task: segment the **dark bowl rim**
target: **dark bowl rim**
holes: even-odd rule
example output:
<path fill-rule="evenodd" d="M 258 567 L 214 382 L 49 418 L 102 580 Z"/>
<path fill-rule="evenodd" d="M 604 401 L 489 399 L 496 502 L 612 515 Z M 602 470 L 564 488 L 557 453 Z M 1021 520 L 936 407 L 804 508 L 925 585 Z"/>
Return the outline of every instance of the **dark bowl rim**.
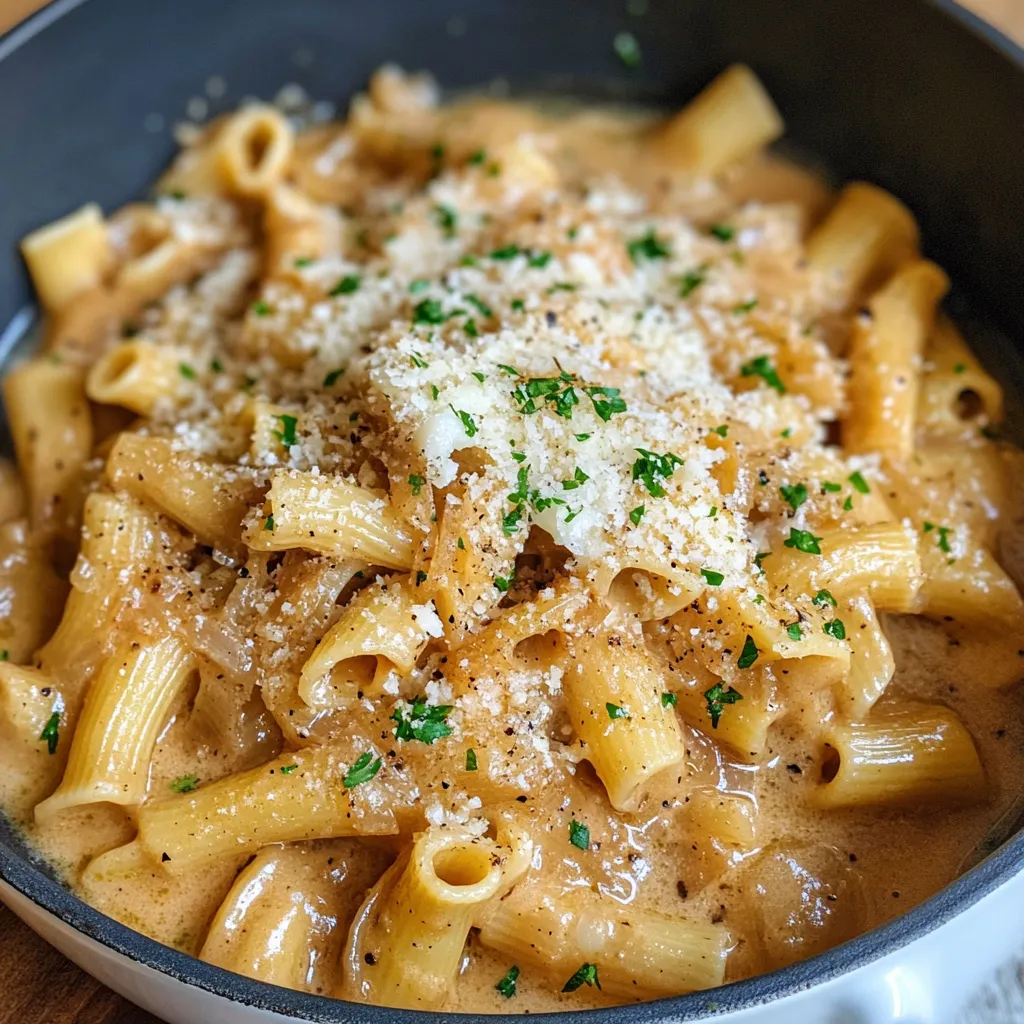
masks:
<path fill-rule="evenodd" d="M 633 1024 L 669 1019 L 680 1024 L 741 1011 L 796 995 L 863 968 L 924 937 L 977 904 L 1024 870 L 1024 832 L 1020 832 L 994 853 L 927 900 L 881 926 L 806 961 L 711 990 L 627 1006 L 538 1014 L 551 1024 L 616 1024 L 628 1016 Z M 92 908 L 0 838 L 0 881 L 53 917 L 107 949 L 184 984 L 238 1004 L 320 1024 L 436 1024 L 441 1014 L 429 1011 L 401 1010 L 347 1002 L 279 987 L 229 972 L 153 940 Z M 1024 72 L 1024 49 L 983 19 L 950 0 L 922 0 L 986 43 L 991 50 Z M 0 60 L 4 59 L 86 0 L 52 0 L 0 37 Z M 499 1024 L 524 1019 L 518 1014 L 445 1014 L 470 1024 Z M 24 311 L 0 332 L 6 336 L 19 320 L 25 323 Z"/>

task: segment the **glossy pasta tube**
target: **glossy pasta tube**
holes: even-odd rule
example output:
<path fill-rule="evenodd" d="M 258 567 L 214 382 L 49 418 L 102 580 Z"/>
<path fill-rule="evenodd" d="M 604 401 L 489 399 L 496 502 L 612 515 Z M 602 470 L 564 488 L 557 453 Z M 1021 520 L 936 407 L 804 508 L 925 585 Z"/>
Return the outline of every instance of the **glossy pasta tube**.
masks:
<path fill-rule="evenodd" d="M 906 458 L 913 448 L 924 343 L 933 326 L 938 306 L 949 285 L 948 278 L 938 266 L 925 260 L 917 260 L 906 265 L 868 302 L 869 317 L 859 317 L 855 325 L 849 348 L 850 376 L 849 386 L 850 410 L 842 426 L 843 447 L 850 452 L 880 452 L 891 457 Z"/>
<path fill-rule="evenodd" d="M 20 764 L 33 766 L 31 772 L 26 772 L 24 777 L 31 780 L 26 792 L 14 795 L 13 806 L 7 811 L 23 816 L 31 816 L 31 807 L 57 783 L 66 760 L 69 744 L 68 719 L 63 696 L 50 676 L 37 669 L 0 661 L 0 743 L 15 756 Z"/>
<path fill-rule="evenodd" d="M 844 608 L 839 611 L 851 649 L 850 665 L 840 687 L 837 710 L 847 721 L 863 721 L 874 704 L 883 694 L 895 672 L 895 660 L 889 643 L 870 599 L 866 597 L 856 597 L 847 601 Z"/>
<path fill-rule="evenodd" d="M 182 364 L 187 362 L 187 356 L 178 350 L 140 340 L 129 340 L 111 349 L 94 363 L 86 378 L 86 393 L 91 400 L 100 404 L 117 405 L 142 415 L 149 415 L 159 400 L 176 397 L 183 390 L 186 380 L 181 371 Z"/>
<path fill-rule="evenodd" d="M 918 246 L 918 231 L 914 217 L 902 203 L 886 191 L 867 183 L 855 182 L 846 186 L 829 214 L 806 241 L 808 265 L 826 278 L 830 291 L 843 306 L 848 306 L 870 285 L 880 283 L 893 269 L 913 256 Z"/>
<path fill-rule="evenodd" d="M 107 473 L 112 485 L 123 489 L 141 501 L 149 503 L 196 535 L 201 542 L 233 555 L 245 553 L 241 535 L 241 522 L 249 508 L 259 497 L 259 490 L 248 473 L 241 468 L 219 466 L 176 450 L 170 440 L 124 433 L 118 439 L 110 453 L 107 464 Z"/>
<path fill-rule="evenodd" d="M 393 669 L 403 676 L 410 672 L 429 637 L 442 635 L 441 624 L 431 606 L 418 601 L 411 579 L 392 579 L 385 581 L 376 581 L 358 593 L 344 609 L 337 623 L 327 632 L 303 667 L 298 688 L 299 695 L 307 704 L 340 703 L 353 699 L 376 681 L 381 682 Z M 316 684 L 329 675 L 320 688 Z"/>
<path fill-rule="evenodd" d="M 906 613 L 913 610 L 922 581 L 921 565 L 916 534 L 897 523 L 823 531 L 819 540 L 820 556 L 784 546 L 762 560 L 762 567 L 777 592 L 791 601 L 811 600 L 820 590 L 827 590 L 836 598 L 868 594 L 877 609 Z"/>
<path fill-rule="evenodd" d="M 388 1006 L 413 1009 L 436 1009 L 442 1006 L 455 984 L 466 940 L 476 912 L 500 891 L 502 884 L 502 849 L 493 841 L 460 829 L 434 827 L 416 838 L 409 853 L 389 869 L 367 897 L 351 928 L 343 967 L 345 973 L 340 997 Z"/>
<path fill-rule="evenodd" d="M 985 776 L 973 739 L 958 716 L 945 706 L 913 703 L 894 706 L 872 716 L 866 723 L 842 725 L 834 723 L 826 731 L 826 742 L 831 749 L 825 762 L 821 784 L 815 789 L 814 804 L 824 808 L 891 804 L 917 806 L 923 803 L 957 803 L 980 798 L 986 788 Z"/>
<path fill-rule="evenodd" d="M 780 137 L 784 128 L 781 116 L 756 75 L 746 65 L 734 65 L 721 74 L 667 124 L 657 139 L 657 145 L 676 167 L 695 175 L 712 176 L 743 157 L 748 156 Z"/>
<path fill-rule="evenodd" d="M 340 256 L 342 232 L 340 216 L 333 207 L 318 205 L 297 190 L 287 185 L 279 184 L 268 193 L 263 223 L 267 249 L 267 267 L 272 273 L 294 269 L 296 259 L 313 260 Z"/>
<path fill-rule="evenodd" d="M 612 806 L 621 811 L 635 807 L 647 783 L 657 773 L 681 762 L 685 753 L 674 709 L 663 704 L 664 681 L 643 647 L 618 634 L 602 633 L 574 641 L 563 679 L 566 706 L 572 727 L 585 748 L 585 753 L 605 787 Z"/>
<path fill-rule="evenodd" d="M 267 495 L 267 509 L 248 530 L 247 541 L 252 548 L 265 551 L 284 550 L 297 547 L 339 556 L 360 558 L 370 563 L 401 569 L 410 567 L 413 559 L 413 542 L 407 527 L 395 514 L 386 500 L 363 488 L 337 477 L 319 476 L 309 473 L 277 473 Z"/>
<path fill-rule="evenodd" d="M 257 197 L 265 196 L 283 179 L 294 145 L 294 133 L 285 118 L 271 106 L 254 105 L 245 108 L 230 116 L 220 129 L 214 141 L 213 157 L 223 179 L 230 190 L 242 196 Z"/>
<path fill-rule="evenodd" d="M 92 683 L 76 726 L 64 775 L 58 790 L 35 808 L 36 823 L 46 823 L 64 810 L 101 801 L 134 808 L 143 801 L 147 790 L 150 759 L 169 712 L 196 668 L 192 653 L 175 637 L 166 637 L 155 642 L 130 642 L 109 657 Z"/>
<path fill-rule="evenodd" d="M 1004 629 L 1017 636 L 1024 627 L 1024 602 L 1014 582 L 989 551 L 979 547 L 971 547 L 960 557 L 953 559 L 936 547 L 925 557 L 926 575 L 920 594 L 918 612 L 939 620 L 951 621 L 990 635 Z M 1011 638 L 1013 646 L 1020 646 Z"/>
<path fill-rule="evenodd" d="M 505 954 L 513 963 L 526 963 L 541 971 L 561 988 L 584 963 L 593 964 L 604 994 L 623 999 L 655 998 L 715 987 L 723 982 L 731 938 L 725 926 L 665 916 L 621 905 L 590 893 L 549 893 L 535 886 L 520 885 L 508 899 L 495 904 L 479 930 L 481 944 Z"/>
<path fill-rule="evenodd" d="M 365 834 L 393 834 L 399 831 L 393 814 L 375 778 L 355 789 L 344 785 L 358 759 L 344 757 L 332 747 L 323 746 L 287 753 L 262 766 L 224 778 L 190 793 L 141 806 L 138 813 L 139 829 L 138 840 L 145 853 L 174 875 L 193 870 L 207 860 L 250 853 L 268 844 Z M 362 797 L 367 789 L 376 794 L 378 802 L 371 813 L 362 801 L 357 809 L 356 796 Z"/>
<path fill-rule="evenodd" d="M 113 263 L 113 255 L 102 213 L 98 205 L 90 203 L 74 212 L 27 235 L 21 242 L 21 248 L 37 294 L 42 304 L 49 313 L 56 313 L 77 295 L 99 287 Z"/>
<path fill-rule="evenodd" d="M 19 465 L 29 493 L 30 520 L 34 529 L 69 534 L 76 533 L 83 500 L 82 469 L 92 453 L 92 425 L 81 369 L 46 357 L 28 361 L 8 373 L 3 380 L 3 396 Z"/>
<path fill-rule="evenodd" d="M 264 847 L 239 875 L 210 925 L 198 958 L 239 974 L 282 987 L 309 992 L 323 992 L 344 938 L 344 927 L 338 919 L 338 888 L 347 878 L 344 863 L 336 863 L 330 848 L 320 849 L 305 845 L 282 846 Z"/>

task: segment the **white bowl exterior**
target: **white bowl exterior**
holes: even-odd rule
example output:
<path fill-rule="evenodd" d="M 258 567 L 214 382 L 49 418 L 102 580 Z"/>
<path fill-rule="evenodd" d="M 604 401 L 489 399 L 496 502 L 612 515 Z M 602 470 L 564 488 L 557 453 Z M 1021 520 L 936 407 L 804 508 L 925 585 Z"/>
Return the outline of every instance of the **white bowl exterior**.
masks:
<path fill-rule="evenodd" d="M 725 1015 L 708 1015 L 725 1024 L 908 1024 L 947 1024 L 978 987 L 1006 959 L 1019 949 L 1024 933 L 1024 876 L 1022 872 L 950 921 L 916 941 L 864 967 L 794 995 Z M 239 1003 L 186 983 L 137 962 L 74 930 L 1 881 L 0 896 L 8 907 L 44 939 L 102 983 L 169 1024 L 286 1024 L 297 1019 Z"/>

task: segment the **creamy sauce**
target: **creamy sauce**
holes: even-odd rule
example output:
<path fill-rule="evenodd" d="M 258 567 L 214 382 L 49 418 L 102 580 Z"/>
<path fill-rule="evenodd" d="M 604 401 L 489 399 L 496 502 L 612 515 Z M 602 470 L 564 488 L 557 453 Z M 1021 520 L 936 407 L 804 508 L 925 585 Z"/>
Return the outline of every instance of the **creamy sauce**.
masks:
<path fill-rule="evenodd" d="M 622 904 L 725 922 L 735 938 L 726 978 L 739 979 L 806 958 L 904 913 L 954 879 L 1024 792 L 1024 705 L 1019 690 L 990 690 L 979 677 L 987 668 L 977 645 L 963 645 L 936 623 L 913 617 L 889 616 L 884 627 L 894 647 L 898 671 L 884 699 L 910 697 L 946 703 L 962 717 L 978 747 L 988 782 L 987 798 L 976 806 L 898 811 L 871 807 L 821 812 L 809 806 L 808 793 L 820 780 L 826 754 L 807 723 L 822 712 L 819 705 L 779 679 L 779 711 L 760 764 L 742 763 L 687 726 L 687 788 L 663 777 L 636 814 L 612 812 L 589 764 L 522 804 L 509 800 L 507 807 L 521 812 L 538 844 L 545 875 L 565 888 L 586 887 Z M 175 878 L 138 861 L 109 861 L 85 870 L 94 858 L 132 840 L 135 829 L 132 814 L 103 804 L 69 813 L 44 828 L 31 823 L 31 805 L 40 797 L 38 778 L 12 745 L 0 745 L 0 799 L 38 851 L 92 905 L 143 933 L 194 955 L 203 947 L 211 921 L 248 859 L 243 857 Z M 174 711 L 160 738 L 150 769 L 149 792 L 164 797 L 172 781 L 190 773 L 210 780 L 262 763 L 281 747 L 281 732 L 256 695 L 244 701 L 233 734 L 221 733 L 192 693 Z M 524 966 L 512 1003 L 494 988 L 511 965 L 470 936 L 458 985 L 447 1007 L 450 1011 L 538 1012 L 604 1005 L 602 993 L 587 987 L 567 996 Z M 645 167 L 637 139 L 642 121 L 588 112 L 561 129 L 561 167 L 570 178 L 608 171 L 659 194 L 658 167 Z M 336 902 L 318 926 L 336 934 L 329 961 L 317 961 L 309 990 L 330 993 L 338 987 L 336 951 L 367 888 L 395 854 L 386 844 L 312 844 L 318 856 L 338 856 Z M 799 204 L 813 223 L 829 200 L 819 180 L 772 157 L 742 167 L 730 181 L 731 196 L 716 193 L 694 199 L 694 209 L 711 218 L 723 204 L 755 198 Z M 692 829 L 686 804 L 696 789 L 738 795 L 756 815 L 755 841 L 743 851 L 710 840 Z M 491 106 L 467 107 L 456 121 L 473 146 L 486 145 Z M 583 858 L 564 841 L 572 817 L 588 822 L 593 849 Z M 310 868 L 305 862 L 279 869 L 287 891 L 300 891 Z M 532 110 L 503 108 L 502 115 L 541 129 L 542 123 Z"/>

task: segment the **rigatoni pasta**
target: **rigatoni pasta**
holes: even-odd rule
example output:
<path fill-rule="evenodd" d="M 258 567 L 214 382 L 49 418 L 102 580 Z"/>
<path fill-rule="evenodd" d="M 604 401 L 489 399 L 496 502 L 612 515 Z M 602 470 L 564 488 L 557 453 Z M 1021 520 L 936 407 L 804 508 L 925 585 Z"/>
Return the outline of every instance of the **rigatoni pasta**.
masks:
<path fill-rule="evenodd" d="M 431 78 L 382 68 L 344 122 L 304 125 L 296 109 L 254 103 L 196 128 L 148 201 L 105 215 L 93 204 L 26 237 L 23 251 L 46 313 L 42 353 L 11 369 L 3 386 L 18 465 L 0 464 L 0 804 L 75 890 L 106 914 L 211 964 L 274 984 L 357 1002 L 442 1012 L 559 1011 L 680 995 L 776 968 L 855 936 L 942 887 L 1024 784 L 1020 567 L 1014 450 L 992 438 L 1004 397 L 940 307 L 948 283 L 899 199 L 863 182 L 846 186 L 826 213 L 826 189 L 767 152 L 783 119 L 750 67 L 733 66 L 667 121 L 646 113 L 547 110 L 480 96 L 441 105 Z"/>

